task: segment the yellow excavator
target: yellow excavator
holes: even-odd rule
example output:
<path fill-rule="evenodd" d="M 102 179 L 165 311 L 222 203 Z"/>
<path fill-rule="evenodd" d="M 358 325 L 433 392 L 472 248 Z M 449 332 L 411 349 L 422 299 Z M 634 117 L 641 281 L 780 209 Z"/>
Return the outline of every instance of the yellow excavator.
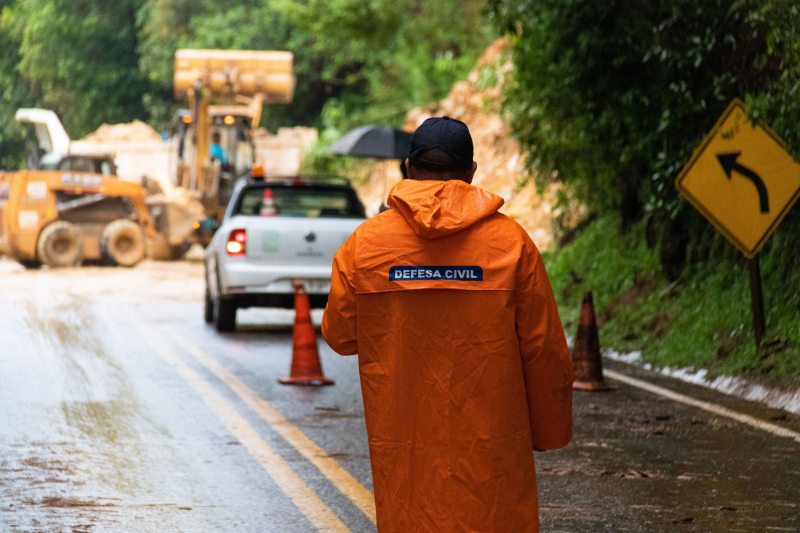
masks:
<path fill-rule="evenodd" d="M 189 110 L 180 114 L 180 139 L 177 173 L 177 185 L 196 192 L 208 218 L 201 227 L 211 229 L 222 217 L 235 181 L 247 173 L 254 164 L 255 156 L 253 133 L 259 125 L 263 104 L 291 103 L 296 81 L 293 72 L 293 55 L 289 52 L 271 51 L 205 50 L 183 49 L 176 51 L 174 84 L 176 97 L 180 100 L 188 100 Z"/>

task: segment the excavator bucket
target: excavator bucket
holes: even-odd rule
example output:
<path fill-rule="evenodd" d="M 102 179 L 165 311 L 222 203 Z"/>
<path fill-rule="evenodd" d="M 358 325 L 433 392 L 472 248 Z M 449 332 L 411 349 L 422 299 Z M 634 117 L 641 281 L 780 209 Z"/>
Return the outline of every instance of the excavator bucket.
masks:
<path fill-rule="evenodd" d="M 261 96 L 264 103 L 288 103 L 292 100 L 296 81 L 293 72 L 293 54 L 289 52 L 277 51 L 205 50 L 195 49 L 176 50 L 174 86 L 176 97 L 180 99 L 189 97 L 189 90 L 194 89 L 197 83 L 205 89 L 211 91 L 213 97 L 232 100 L 237 96 Z"/>

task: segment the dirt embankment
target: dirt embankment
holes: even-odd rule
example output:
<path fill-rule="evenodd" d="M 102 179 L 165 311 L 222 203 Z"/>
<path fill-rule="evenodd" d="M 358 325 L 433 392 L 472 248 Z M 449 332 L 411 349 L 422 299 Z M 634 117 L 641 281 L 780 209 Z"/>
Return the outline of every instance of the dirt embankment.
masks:
<path fill-rule="evenodd" d="M 522 225 L 541 249 L 553 248 L 552 221 L 555 189 L 549 188 L 543 196 L 537 193 L 533 177 L 524 168 L 525 155 L 498 112 L 500 105 L 500 88 L 504 77 L 515 68 L 509 59 L 507 40 L 501 38 L 488 48 L 465 80 L 456 84 L 444 101 L 413 109 L 407 114 L 404 129 L 412 132 L 425 120 L 431 117 L 446 115 L 461 120 L 469 126 L 473 139 L 478 167 L 474 184 L 504 198 L 506 203 L 501 210 Z M 398 161 L 387 161 L 377 165 L 370 179 L 359 191 L 372 215 L 388 192 L 401 178 Z"/>
<path fill-rule="evenodd" d="M 161 141 L 162 137 L 157 131 L 142 121 L 136 120 L 130 123 L 114 124 L 115 125 L 103 124 L 94 132 L 81 139 L 79 142 L 96 143 L 122 142 L 139 141 Z"/>

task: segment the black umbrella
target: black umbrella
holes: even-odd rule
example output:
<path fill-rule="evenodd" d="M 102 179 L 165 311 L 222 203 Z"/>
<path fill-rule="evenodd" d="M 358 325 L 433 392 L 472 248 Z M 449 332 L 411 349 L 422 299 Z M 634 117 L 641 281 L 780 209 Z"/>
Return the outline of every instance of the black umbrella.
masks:
<path fill-rule="evenodd" d="M 329 150 L 332 153 L 364 158 L 385 159 L 405 159 L 408 154 L 412 134 L 389 126 L 368 125 L 357 128 L 349 132 L 333 144 Z"/>

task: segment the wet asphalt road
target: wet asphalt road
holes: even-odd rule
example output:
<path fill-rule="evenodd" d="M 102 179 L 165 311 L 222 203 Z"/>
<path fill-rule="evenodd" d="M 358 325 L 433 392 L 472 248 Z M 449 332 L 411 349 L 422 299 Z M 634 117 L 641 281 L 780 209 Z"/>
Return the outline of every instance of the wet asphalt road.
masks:
<path fill-rule="evenodd" d="M 93 267 L 55 271 L 0 272 L 0 532 L 250 532 L 375 531 L 370 509 L 371 478 L 356 357 L 338 357 L 319 339 L 323 367 L 336 386 L 317 388 L 280 386 L 276 379 L 289 373 L 292 312 L 273 310 L 240 310 L 238 332 L 221 336 L 202 322 L 202 264 L 180 263 L 145 263 L 132 270 Z M 623 384 L 611 393 L 575 393 L 575 439 L 566 449 L 537 454 L 542 532 L 639 531 L 728 532 L 800 531 L 800 443 Z M 800 432 L 798 418 L 617 363 L 606 362 L 608 367 Z"/>

